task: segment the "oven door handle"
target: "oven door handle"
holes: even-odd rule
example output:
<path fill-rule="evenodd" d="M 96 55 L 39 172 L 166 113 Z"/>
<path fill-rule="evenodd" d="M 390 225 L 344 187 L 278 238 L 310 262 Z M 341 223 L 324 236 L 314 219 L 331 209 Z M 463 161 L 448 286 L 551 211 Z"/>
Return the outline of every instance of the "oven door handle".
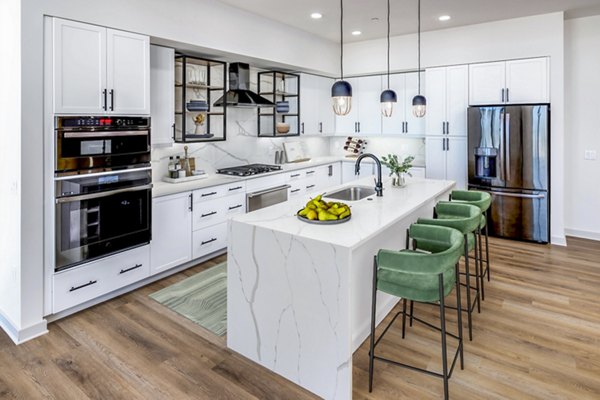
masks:
<path fill-rule="evenodd" d="M 111 175 L 119 174 L 123 174 L 142 171 L 148 171 L 152 169 L 152 167 L 139 167 L 141 168 L 117 169 L 119 170 L 101 172 L 95 173 L 84 174 L 74 175 L 67 175 L 53 178 L 55 181 L 68 180 L 80 179 Z"/>
<path fill-rule="evenodd" d="M 56 199 L 56 204 L 60 204 L 85 200 L 94 199 L 108 196 L 116 194 L 129 192 L 133 192 L 152 189 L 153 185 L 151 183 L 146 185 L 133 187 L 100 192 L 81 195 L 62 197 Z"/>
<path fill-rule="evenodd" d="M 64 131 L 64 138 L 78 138 L 113 137 L 136 136 L 149 136 L 149 130 L 125 130 L 121 131 Z"/>
<path fill-rule="evenodd" d="M 270 193 L 288 189 L 292 186 L 288 184 L 285 185 L 283 185 L 268 189 L 263 190 L 261 191 L 250 193 L 248 194 L 248 198 L 251 198 L 263 195 Z"/>

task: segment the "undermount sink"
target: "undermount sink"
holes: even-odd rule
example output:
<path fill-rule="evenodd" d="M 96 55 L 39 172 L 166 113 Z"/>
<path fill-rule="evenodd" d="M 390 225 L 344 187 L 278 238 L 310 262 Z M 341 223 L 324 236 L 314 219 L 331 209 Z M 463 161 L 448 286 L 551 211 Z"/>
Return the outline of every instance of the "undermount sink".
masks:
<path fill-rule="evenodd" d="M 353 186 L 339 190 L 330 193 L 326 193 L 323 197 L 341 200 L 348 201 L 357 201 L 363 199 L 372 195 L 376 193 L 374 189 L 369 187 L 359 186 Z"/>

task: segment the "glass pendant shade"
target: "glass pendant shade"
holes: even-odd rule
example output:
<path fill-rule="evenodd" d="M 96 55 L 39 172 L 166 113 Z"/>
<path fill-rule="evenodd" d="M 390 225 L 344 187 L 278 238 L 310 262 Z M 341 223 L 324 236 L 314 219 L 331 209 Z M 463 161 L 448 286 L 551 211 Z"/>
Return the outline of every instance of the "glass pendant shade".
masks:
<path fill-rule="evenodd" d="M 413 115 L 418 118 L 421 118 L 425 116 L 426 112 L 426 99 L 424 96 L 420 95 L 416 95 L 413 99 L 412 103 L 413 105 Z"/>
<path fill-rule="evenodd" d="M 341 116 L 347 115 L 351 111 L 352 101 L 352 87 L 347 81 L 341 80 L 334 83 L 332 87 L 332 101 L 333 109 L 335 114 Z"/>
<path fill-rule="evenodd" d="M 391 117 L 393 110 L 393 106 L 397 101 L 397 96 L 395 92 L 391 89 L 387 89 L 382 92 L 380 98 L 382 115 L 385 117 Z"/>

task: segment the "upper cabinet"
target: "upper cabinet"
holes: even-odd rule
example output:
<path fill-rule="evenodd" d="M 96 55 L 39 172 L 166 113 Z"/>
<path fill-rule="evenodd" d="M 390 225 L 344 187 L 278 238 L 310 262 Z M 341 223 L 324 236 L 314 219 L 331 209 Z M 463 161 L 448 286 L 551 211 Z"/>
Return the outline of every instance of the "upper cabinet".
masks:
<path fill-rule="evenodd" d="M 381 75 L 346 79 L 351 84 L 353 89 L 352 106 L 350 113 L 344 116 L 336 116 L 335 121 L 335 128 L 336 134 L 343 135 L 359 134 L 364 136 L 381 134 L 381 115 L 379 98 L 381 93 Z"/>
<path fill-rule="evenodd" d="M 546 103 L 550 101 L 549 90 L 549 62 L 547 57 L 478 64 L 470 64 L 469 69 L 469 104 L 474 105 L 499 104 L 538 103 Z"/>
<path fill-rule="evenodd" d="M 53 18 L 53 89 L 54 113 L 59 114 L 99 115 L 105 114 L 150 115 L 150 68 L 149 37 L 61 19 Z"/>
<path fill-rule="evenodd" d="M 457 136 L 466 136 L 467 130 L 468 85 L 468 66 L 464 65 L 444 67 L 427 69 L 426 74 L 427 87 L 426 94 L 427 101 L 426 128 L 426 132 L 428 136 L 440 136 L 444 135 Z"/>
<path fill-rule="evenodd" d="M 331 88 L 334 82 L 334 79 L 308 74 L 301 74 L 300 85 L 300 110 L 301 122 L 300 133 L 303 135 L 330 135 L 334 133 L 335 117 L 331 104 Z"/>
<path fill-rule="evenodd" d="M 418 136 L 423 136 L 425 133 L 425 118 L 418 118 L 413 115 L 412 110 L 412 98 L 418 94 L 418 73 L 410 73 L 394 74 L 390 75 L 390 88 L 396 92 L 397 96 L 397 102 L 394 107 L 391 117 L 382 117 L 382 134 L 402 134 Z M 383 74 L 382 78 L 381 91 L 387 88 L 387 76 Z M 425 86 L 423 78 L 421 84 L 423 90 Z M 382 111 L 379 111 L 380 116 Z"/>
<path fill-rule="evenodd" d="M 151 123 L 152 133 L 151 137 L 153 145 L 171 145 L 175 137 L 175 91 L 174 87 L 175 77 L 175 53 L 174 49 L 165 47 L 152 45 L 150 49 L 151 85 Z"/>

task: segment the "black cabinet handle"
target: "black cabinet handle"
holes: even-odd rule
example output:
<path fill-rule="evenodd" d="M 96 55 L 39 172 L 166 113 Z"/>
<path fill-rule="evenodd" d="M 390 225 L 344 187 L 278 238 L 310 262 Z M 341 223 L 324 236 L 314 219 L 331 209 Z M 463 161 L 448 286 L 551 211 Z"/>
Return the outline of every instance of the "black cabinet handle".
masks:
<path fill-rule="evenodd" d="M 314 184 L 306 186 L 306 189 L 310 189 L 316 186 L 317 185 Z"/>
<path fill-rule="evenodd" d="M 506 88 L 506 102 L 510 102 L 509 97 L 509 88 Z"/>
<path fill-rule="evenodd" d="M 361 130 L 360 126 L 360 122 L 358 122 L 358 130 L 359 134 Z"/>
<path fill-rule="evenodd" d="M 502 102 L 506 101 L 505 100 L 505 90 L 503 87 L 501 91 L 502 95 L 501 93 L 502 98 Z"/>
<path fill-rule="evenodd" d="M 190 193 L 189 198 L 190 200 L 189 211 L 193 211 L 193 193 Z"/>
<path fill-rule="evenodd" d="M 106 111 L 107 109 L 107 89 L 103 89 L 102 93 L 103 95 L 103 110 Z"/>
<path fill-rule="evenodd" d="M 97 283 L 97 280 L 92 280 L 87 283 L 76 287 L 71 287 L 69 291 L 70 292 L 72 292 L 89 286 L 93 285 Z"/>
<path fill-rule="evenodd" d="M 442 123 L 443 130 L 442 134 L 445 135 L 446 133 L 446 123 L 444 120 Z"/>
<path fill-rule="evenodd" d="M 308 171 L 307 170 L 306 175 L 309 175 L 315 173 L 315 171 L 313 170 L 312 171 Z"/>
<path fill-rule="evenodd" d="M 203 245 L 213 242 L 217 240 L 217 238 L 213 238 L 207 241 L 203 241 L 202 240 L 201 245 Z"/>
<path fill-rule="evenodd" d="M 174 142 L 176 139 L 176 125 L 174 122 L 172 125 L 173 135 L 172 137 Z"/>
<path fill-rule="evenodd" d="M 291 193 L 295 193 L 300 191 L 302 189 L 295 189 L 291 190 Z"/>
<path fill-rule="evenodd" d="M 330 165 L 328 167 L 328 176 L 333 176 L 333 167 L 334 166 Z"/>
<path fill-rule="evenodd" d="M 229 188 L 229 192 L 230 191 L 238 190 L 244 188 L 241 186 L 236 186 L 238 187 Z"/>
<path fill-rule="evenodd" d="M 322 124 L 323 126 L 322 122 L 319 122 L 319 132 L 322 133 L 323 131 Z"/>
<path fill-rule="evenodd" d="M 206 214 L 201 214 L 202 219 L 204 217 L 206 217 L 211 216 L 217 214 L 217 212 L 215 211 L 211 212 L 210 212 Z"/>
<path fill-rule="evenodd" d="M 298 177 L 301 175 L 299 174 L 293 174 L 289 176 L 292 178 Z"/>
<path fill-rule="evenodd" d="M 121 269 L 120 273 L 118 274 L 123 274 L 128 272 L 139 268 L 143 266 L 143 264 L 136 264 L 135 266 L 125 269 Z"/>
<path fill-rule="evenodd" d="M 202 197 L 204 197 L 211 196 L 217 194 L 217 192 L 212 192 L 208 193 L 204 193 L 200 196 Z"/>
<path fill-rule="evenodd" d="M 446 149 L 445 144 L 446 142 L 444 137 L 442 140 L 443 147 L 443 151 L 447 150 Z"/>
<path fill-rule="evenodd" d="M 240 204 L 235 206 L 230 206 L 229 209 L 230 210 L 236 209 L 241 207 L 244 205 Z"/>
<path fill-rule="evenodd" d="M 304 134 L 304 122 L 302 122 L 301 125 L 301 133 Z"/>
<path fill-rule="evenodd" d="M 112 88 L 110 91 L 111 102 L 110 103 L 110 110 L 113 111 L 114 111 L 114 91 Z"/>
<path fill-rule="evenodd" d="M 449 151 L 449 139 L 446 139 L 446 151 Z"/>
<path fill-rule="evenodd" d="M 355 122 L 355 127 L 354 125 L 355 129 L 355 133 L 359 132 L 358 131 L 357 124 L 359 123 Z"/>

